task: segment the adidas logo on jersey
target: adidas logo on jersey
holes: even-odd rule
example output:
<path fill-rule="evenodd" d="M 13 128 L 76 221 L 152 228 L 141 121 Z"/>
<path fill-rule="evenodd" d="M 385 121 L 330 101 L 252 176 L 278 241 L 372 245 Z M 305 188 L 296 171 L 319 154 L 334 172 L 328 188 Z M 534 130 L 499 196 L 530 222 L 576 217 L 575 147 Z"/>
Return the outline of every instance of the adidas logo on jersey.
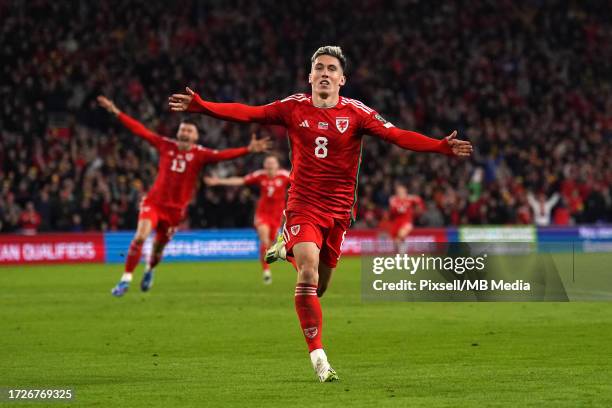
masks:
<path fill-rule="evenodd" d="M 299 127 L 302 127 L 309 128 L 309 125 L 308 120 L 306 120 L 302 121 L 299 125 Z"/>

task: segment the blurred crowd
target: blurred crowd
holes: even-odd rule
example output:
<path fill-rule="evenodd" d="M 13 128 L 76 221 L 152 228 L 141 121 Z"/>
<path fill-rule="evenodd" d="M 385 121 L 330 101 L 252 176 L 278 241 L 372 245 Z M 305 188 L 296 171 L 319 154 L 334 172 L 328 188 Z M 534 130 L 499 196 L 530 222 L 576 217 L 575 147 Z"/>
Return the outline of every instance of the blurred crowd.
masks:
<path fill-rule="evenodd" d="M 154 131 L 172 137 L 181 117 L 167 112 L 167 96 L 189 85 L 208 100 L 264 104 L 297 92 L 308 92 L 309 56 L 321 45 L 340 44 L 348 57 L 347 84 L 340 94 L 361 100 L 398 126 L 441 138 L 455 129 L 475 146 L 474 158 L 464 160 L 407 152 L 372 137 L 366 137 L 359 188 L 359 226 L 374 227 L 384 223 L 394 183 L 402 183 L 428 203 L 416 224 L 432 226 L 471 224 L 520 224 L 563 225 L 612 222 L 612 18 L 609 1 L 446 1 L 392 0 L 282 2 L 272 1 L 102 1 L 92 2 L 0 0 L 0 99 L 0 232 L 117 230 L 135 228 L 139 200 L 156 175 L 156 152 L 96 105 L 95 96 L 103 94 Z M 249 226 L 257 192 L 243 188 L 199 187 L 184 227 L 199 228 Z M 289 166 L 283 129 L 226 123 L 198 116 L 202 145 L 218 148 L 246 145 L 251 131 L 273 138 L 284 165 Z M 261 167 L 262 158 L 251 156 L 205 169 L 220 176 L 241 175 Z"/>

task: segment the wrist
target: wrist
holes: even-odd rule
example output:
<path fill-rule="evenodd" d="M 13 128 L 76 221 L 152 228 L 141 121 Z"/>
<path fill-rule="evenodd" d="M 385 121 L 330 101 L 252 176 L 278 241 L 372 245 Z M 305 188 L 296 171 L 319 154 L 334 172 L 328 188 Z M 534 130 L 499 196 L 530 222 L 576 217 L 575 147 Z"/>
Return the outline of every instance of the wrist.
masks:
<path fill-rule="evenodd" d="M 200 112 L 202 109 L 202 105 L 204 101 L 200 98 L 199 94 L 195 93 L 194 93 L 191 100 L 188 105 L 186 111 L 189 112 Z"/>
<path fill-rule="evenodd" d="M 439 148 L 438 148 L 440 153 L 451 156 L 454 155 L 454 154 L 450 145 L 447 139 L 445 138 L 440 140 Z"/>

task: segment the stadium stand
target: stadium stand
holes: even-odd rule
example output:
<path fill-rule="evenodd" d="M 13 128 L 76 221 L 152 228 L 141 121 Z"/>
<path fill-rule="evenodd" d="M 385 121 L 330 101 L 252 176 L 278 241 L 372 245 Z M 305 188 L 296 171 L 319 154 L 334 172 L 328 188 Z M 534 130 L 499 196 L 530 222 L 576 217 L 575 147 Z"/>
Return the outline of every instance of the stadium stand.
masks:
<path fill-rule="evenodd" d="M 558 1 L 515 2 L 455 1 L 441 3 L 415 0 L 350 2 L 202 1 L 102 1 L 92 2 L 0 1 L 0 67 L 2 78 L 0 85 L 0 232 L 119 230 L 135 228 L 138 202 L 154 178 L 156 167 L 154 152 L 95 105 L 95 96 L 101 93 L 113 98 L 118 106 L 161 134 L 173 136 L 180 117 L 167 111 L 166 97 L 189 84 L 208 100 L 262 104 L 308 88 L 309 55 L 320 45 L 339 44 L 349 57 L 348 84 L 341 94 L 361 100 L 401 127 L 440 138 L 455 129 L 476 146 L 474 159 L 447 164 L 447 157 L 408 153 L 371 137 L 366 139 L 361 173 L 358 226 L 376 226 L 385 221 L 388 198 L 397 180 L 429 202 L 420 225 L 501 224 L 531 224 L 536 217 L 527 196 L 544 199 L 559 194 L 549 222 L 559 225 L 612 222 L 612 18 L 605 1 L 576 2 Z M 191 207 L 187 227 L 249 227 L 255 195 L 248 189 L 201 188 Z M 287 167 L 287 149 L 282 129 L 237 125 L 199 117 L 202 145 L 219 148 L 246 144 L 252 130 L 274 137 Z M 211 169 L 222 175 L 241 174 L 259 167 L 261 158 L 251 157 Z"/>

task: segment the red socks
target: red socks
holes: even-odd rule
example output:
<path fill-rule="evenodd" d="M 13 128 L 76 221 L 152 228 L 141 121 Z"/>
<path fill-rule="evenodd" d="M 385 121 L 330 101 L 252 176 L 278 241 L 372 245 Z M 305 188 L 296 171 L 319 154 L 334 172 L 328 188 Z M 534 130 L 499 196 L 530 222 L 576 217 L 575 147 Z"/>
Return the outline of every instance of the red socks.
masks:
<path fill-rule="evenodd" d="M 149 258 L 149 262 L 148 264 L 149 268 L 153 268 L 161 261 L 162 257 L 162 253 L 158 253 L 152 252 Z"/>
<path fill-rule="evenodd" d="M 136 241 L 132 241 L 129 248 L 127 257 L 125 265 L 125 272 L 132 273 L 135 268 L 138 264 L 140 260 L 141 256 L 143 243 L 137 243 Z"/>
<path fill-rule="evenodd" d="M 160 237 L 158 232 L 151 248 L 151 252 L 149 256 L 148 267 L 153 269 L 161 261 L 163 254 L 163 250 L 168 243 L 170 239 L 166 236 Z"/>
<path fill-rule="evenodd" d="M 297 283 L 295 291 L 295 306 L 305 338 L 310 352 L 314 350 L 323 348 L 321 339 L 322 323 L 322 313 L 320 303 L 316 291 L 318 286 L 302 283 Z"/>

